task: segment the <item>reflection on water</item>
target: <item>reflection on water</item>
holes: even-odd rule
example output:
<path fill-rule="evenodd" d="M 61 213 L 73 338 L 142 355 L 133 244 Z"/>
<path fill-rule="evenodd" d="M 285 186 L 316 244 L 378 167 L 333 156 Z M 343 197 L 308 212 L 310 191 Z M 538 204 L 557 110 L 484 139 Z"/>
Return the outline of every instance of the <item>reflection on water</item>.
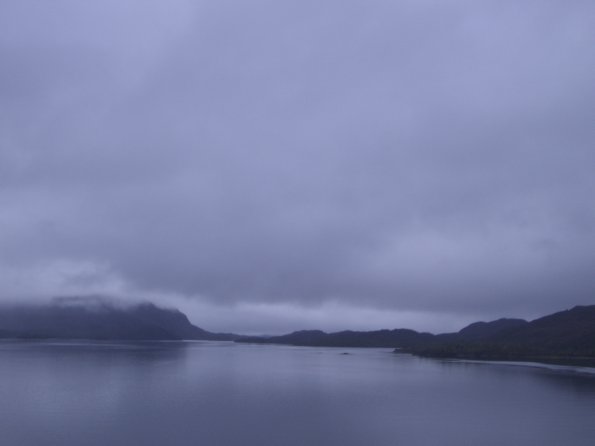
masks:
<path fill-rule="evenodd" d="M 240 345 L 223 342 L 1 342 L 0 353 L 0 432 L 5 445 L 180 445 L 195 444 L 219 446 L 234 445 L 476 445 L 592 445 L 595 434 L 595 377 L 535 368 L 437 361 L 392 354 L 389 350 L 312 348 Z"/>

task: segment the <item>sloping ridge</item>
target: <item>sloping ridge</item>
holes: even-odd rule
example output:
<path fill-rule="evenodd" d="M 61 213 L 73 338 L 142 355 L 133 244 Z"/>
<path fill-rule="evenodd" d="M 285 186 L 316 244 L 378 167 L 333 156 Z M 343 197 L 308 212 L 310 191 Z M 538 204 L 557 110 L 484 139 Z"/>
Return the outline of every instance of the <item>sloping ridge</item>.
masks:
<path fill-rule="evenodd" d="M 525 325 L 501 333 L 492 340 L 502 343 L 518 344 L 529 348 L 547 351 L 572 351 L 577 354 L 588 354 L 595 355 L 595 306 L 577 306 L 571 309 L 536 319 Z"/>
<path fill-rule="evenodd" d="M 520 320 L 500 320 L 487 323 L 475 323 L 454 334 L 439 335 L 432 342 L 417 346 L 409 351 L 423 356 L 483 359 L 504 359 L 508 360 L 527 359 L 583 358 L 589 365 L 595 361 L 595 306 L 577 306 L 571 309 L 559 312 L 527 322 Z"/>
<path fill-rule="evenodd" d="M 492 338 L 501 335 L 510 331 L 519 329 L 526 326 L 528 322 L 522 319 L 516 319 L 503 318 L 489 322 L 475 322 L 460 330 L 457 334 L 461 339 L 469 339 L 480 340 Z"/>
<path fill-rule="evenodd" d="M 9 338 L 34 338 L 91 339 L 164 340 L 180 340 L 184 339 L 201 340 L 233 340 L 235 335 L 211 333 L 191 324 L 186 315 L 178 310 L 161 308 L 151 303 L 143 303 L 127 306 L 120 306 L 109 300 L 94 298 L 90 299 L 78 298 L 72 299 L 57 299 L 46 305 L 19 305 L 0 308 L 0 337 Z"/>

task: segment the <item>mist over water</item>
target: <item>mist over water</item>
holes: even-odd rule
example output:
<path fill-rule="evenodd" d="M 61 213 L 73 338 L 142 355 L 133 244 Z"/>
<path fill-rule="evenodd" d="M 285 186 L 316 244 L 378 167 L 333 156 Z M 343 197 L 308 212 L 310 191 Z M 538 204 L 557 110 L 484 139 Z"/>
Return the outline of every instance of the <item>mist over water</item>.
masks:
<path fill-rule="evenodd" d="M 341 349 L 243 345 L 221 342 L 4 342 L 0 343 L 0 430 L 3 444 L 25 446 L 42 445 L 177 445 L 195 444 L 219 446 L 252 445 L 462 445 L 591 445 L 595 432 L 592 416 L 595 409 L 595 377 L 536 368 L 442 362 L 398 355 L 384 349 Z"/>

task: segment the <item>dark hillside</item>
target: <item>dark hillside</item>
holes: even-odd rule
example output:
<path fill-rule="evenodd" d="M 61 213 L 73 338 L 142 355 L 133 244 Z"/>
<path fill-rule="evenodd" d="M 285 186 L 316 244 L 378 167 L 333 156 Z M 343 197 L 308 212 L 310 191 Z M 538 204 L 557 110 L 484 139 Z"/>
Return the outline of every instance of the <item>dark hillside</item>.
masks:
<path fill-rule="evenodd" d="M 186 315 L 177 310 L 160 308 L 150 303 L 145 303 L 128 306 L 117 305 L 108 300 L 97 298 L 77 298 L 73 299 L 58 299 L 47 305 L 17 305 L 0 307 L 0 337 L 43 339 L 47 338 L 80 339 L 177 340 L 185 339 L 204 340 L 232 340 L 234 335 L 210 333 L 191 324 Z"/>

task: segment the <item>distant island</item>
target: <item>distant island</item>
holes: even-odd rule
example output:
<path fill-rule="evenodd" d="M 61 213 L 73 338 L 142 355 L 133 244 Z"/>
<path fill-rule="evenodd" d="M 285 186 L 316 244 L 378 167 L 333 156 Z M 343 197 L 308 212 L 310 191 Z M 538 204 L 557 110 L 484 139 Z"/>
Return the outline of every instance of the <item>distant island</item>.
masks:
<path fill-rule="evenodd" d="M 476 322 L 457 332 L 441 334 L 421 333 L 407 329 L 382 330 L 361 332 L 355 331 L 346 331 L 327 333 L 317 330 L 298 331 L 286 335 L 267 337 L 245 337 L 235 341 L 265 344 L 280 344 L 301 346 L 352 347 L 377 347 L 394 348 L 397 353 L 409 353 L 423 357 L 486 360 L 529 361 L 595 366 L 595 305 L 589 306 L 577 306 L 569 310 L 555 313 L 529 322 L 522 319 L 501 319 L 489 322 Z"/>
<path fill-rule="evenodd" d="M 131 305 L 122 305 L 112 300 L 99 297 L 85 298 L 68 297 L 55 299 L 47 304 L 33 304 L 5 305 L 0 307 L 0 338 L 31 339 L 80 339 L 103 340 L 235 340 L 240 336 L 227 333 L 213 333 L 192 325 L 186 315 L 178 310 L 161 308 L 148 302 Z"/>

